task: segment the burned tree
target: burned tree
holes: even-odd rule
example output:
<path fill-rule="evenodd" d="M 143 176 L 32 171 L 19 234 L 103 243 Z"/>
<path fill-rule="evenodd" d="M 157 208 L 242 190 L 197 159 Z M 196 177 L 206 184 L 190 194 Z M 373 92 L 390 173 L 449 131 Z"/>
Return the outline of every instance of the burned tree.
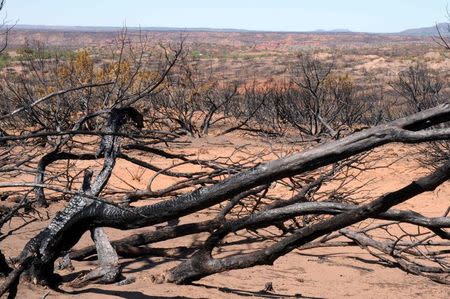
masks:
<path fill-rule="evenodd" d="M 391 87 L 405 100 L 408 109 L 406 113 L 412 113 L 421 111 L 435 106 L 442 102 L 442 91 L 444 84 L 433 71 L 429 69 L 424 63 L 418 63 L 417 65 L 411 66 L 406 70 L 399 73 L 398 79 L 391 83 Z"/>
<path fill-rule="evenodd" d="M 442 105 L 381 126 L 372 128 L 329 143 L 324 144 L 297 154 L 269 162 L 247 170 L 243 170 L 221 181 L 212 182 L 211 186 L 153 204 L 141 207 L 123 206 L 98 198 L 99 193 L 107 182 L 119 150 L 118 142 L 121 127 L 130 116 L 129 109 L 115 110 L 111 111 L 103 139 L 104 165 L 94 182 L 90 184 L 90 173 L 86 174 L 82 190 L 70 200 L 69 204 L 60 214 L 56 216 L 48 227 L 29 242 L 17 260 L 17 264 L 2 289 L 4 293 L 23 270 L 35 281 L 45 282 L 52 276 L 54 261 L 66 250 L 70 249 L 85 231 L 107 226 L 123 229 L 129 229 L 148 226 L 168 221 L 212 206 L 227 200 L 233 205 L 255 192 L 260 192 L 273 182 L 305 173 L 346 159 L 387 143 L 394 142 L 414 143 L 446 139 L 450 136 L 449 129 L 425 129 L 449 120 L 450 110 L 449 105 Z M 303 203 L 296 200 L 262 210 L 258 209 L 248 215 L 225 221 L 207 223 L 207 230 L 214 230 L 202 247 L 187 261 L 170 271 L 166 279 L 179 283 L 186 283 L 214 273 L 266 263 L 272 263 L 279 257 L 318 238 L 370 217 L 375 218 L 402 220 L 431 228 L 440 237 L 447 238 L 446 232 L 441 230 L 449 225 L 447 219 L 428 219 L 420 215 L 389 212 L 389 208 L 424 192 L 433 190 L 448 179 L 448 162 L 430 174 L 396 191 L 384 195 L 366 204 L 358 206 L 323 205 L 319 203 Z M 305 213 L 322 214 L 338 214 L 331 218 L 327 218 L 291 230 L 278 242 L 260 251 L 221 259 L 211 258 L 211 251 L 229 232 L 251 228 L 256 229 L 294 218 Z M 193 233 L 201 231 L 201 224 L 197 223 L 186 229 L 184 233 Z M 167 229 L 161 238 L 171 238 L 176 236 Z"/>
<path fill-rule="evenodd" d="M 337 136 L 341 130 L 350 129 L 356 125 L 361 125 L 370 105 L 368 100 L 372 95 L 367 92 L 360 92 L 355 84 L 348 74 L 339 73 L 332 62 L 322 61 L 315 57 L 311 53 L 299 54 L 290 69 L 290 87 L 279 90 L 276 97 L 277 116 L 283 121 L 291 125 L 301 133 L 309 136 L 326 135 Z"/>

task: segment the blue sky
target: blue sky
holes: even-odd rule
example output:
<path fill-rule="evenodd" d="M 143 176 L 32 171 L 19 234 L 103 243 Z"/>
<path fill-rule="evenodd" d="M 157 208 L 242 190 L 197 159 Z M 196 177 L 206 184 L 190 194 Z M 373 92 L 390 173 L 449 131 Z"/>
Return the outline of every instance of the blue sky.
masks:
<path fill-rule="evenodd" d="M 450 0 L 229 0 L 225 1 L 203 0 L 6 0 L 5 10 L 8 20 L 22 24 L 45 25 L 121 26 L 126 22 L 127 26 L 155 26 L 187 28 L 191 27 L 230 28 L 260 30 L 291 31 L 306 31 L 320 29 L 349 29 L 353 31 L 376 32 L 395 32 L 410 28 L 431 26 L 438 22 L 446 21 L 446 8 Z"/>

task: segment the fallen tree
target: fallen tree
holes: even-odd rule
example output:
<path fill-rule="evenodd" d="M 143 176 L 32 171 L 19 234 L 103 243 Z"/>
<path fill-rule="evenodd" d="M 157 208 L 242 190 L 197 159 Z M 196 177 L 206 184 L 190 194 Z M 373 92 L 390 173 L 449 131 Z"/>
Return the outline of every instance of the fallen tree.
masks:
<path fill-rule="evenodd" d="M 139 207 L 115 203 L 99 196 L 109 180 L 115 163 L 120 154 L 121 128 L 131 121 L 139 126 L 141 118 L 136 110 L 130 107 L 110 110 L 97 157 L 103 157 L 103 167 L 92 182 L 93 175 L 90 170 L 85 173 L 83 184 L 77 195 L 73 196 L 66 208 L 53 219 L 49 226 L 30 241 L 19 256 L 0 290 L 2 294 L 15 284 L 22 272 L 36 283 L 48 284 L 54 277 L 54 264 L 56 259 L 72 248 L 84 232 L 91 230 L 100 263 L 99 268 L 86 276 L 82 283 L 95 279 L 112 282 L 120 279 L 120 271 L 117 267 L 117 256 L 111 244 L 99 228 L 110 227 L 125 230 L 150 226 L 173 220 L 227 201 L 228 205 L 224 207 L 218 218 L 208 221 L 166 228 L 129 245 L 138 246 L 183 235 L 206 231 L 210 232 L 210 236 L 191 258 L 167 272 L 164 280 L 179 283 L 188 283 L 215 273 L 263 264 L 272 264 L 277 258 L 318 238 L 340 230 L 368 218 L 377 218 L 412 223 L 429 229 L 437 236 L 448 240 L 448 234 L 445 230 L 449 225 L 448 217 L 431 219 L 409 212 L 388 209 L 419 194 L 433 190 L 448 179 L 450 162 L 444 164 L 431 173 L 399 189 L 359 206 L 331 203 L 301 203 L 309 192 L 314 189 L 314 182 L 307 186 L 303 195 L 293 200 L 286 200 L 286 204 L 276 204 L 262 209 L 257 207 L 257 199 L 253 204 L 255 208 L 249 213 L 224 221 L 235 205 L 241 204 L 250 196 L 259 196 L 259 200 L 267 195 L 268 186 L 277 181 L 281 182 L 287 178 L 295 181 L 299 176 L 329 165 L 335 165 L 355 156 L 385 144 L 394 142 L 415 143 L 449 139 L 450 129 L 434 126 L 450 121 L 450 104 L 445 104 L 389 123 L 358 132 L 338 140 L 330 141 L 307 150 L 247 169 L 230 168 L 229 175 L 214 163 L 198 162 L 212 166 L 214 171 L 206 175 L 209 186 L 200 187 L 193 191 L 152 204 Z M 286 231 L 280 240 L 260 250 L 245 254 L 221 258 L 213 258 L 210 252 L 231 232 L 244 229 L 255 229 L 279 224 L 305 214 L 323 215 L 332 214 L 331 218 L 326 217 Z M 194 175 L 188 179 L 191 187 L 197 184 Z M 4 136 L 0 141 L 14 140 L 14 136 Z M 447 273 L 445 269 L 441 267 L 442 273 Z"/>

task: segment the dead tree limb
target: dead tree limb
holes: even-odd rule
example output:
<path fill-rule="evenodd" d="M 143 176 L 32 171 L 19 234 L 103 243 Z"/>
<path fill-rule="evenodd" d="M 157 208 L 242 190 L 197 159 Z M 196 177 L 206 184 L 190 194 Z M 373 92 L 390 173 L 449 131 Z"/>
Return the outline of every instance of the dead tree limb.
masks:
<path fill-rule="evenodd" d="M 23 271 L 28 269 L 27 274 L 33 282 L 47 284 L 50 278 L 54 277 L 53 270 L 54 252 L 61 252 L 61 250 L 68 250 L 74 245 L 89 226 L 88 222 L 80 229 L 70 225 L 86 208 L 97 203 L 91 199 L 83 196 L 85 193 L 91 196 L 98 196 L 106 185 L 112 173 L 116 160 L 116 156 L 119 148 L 118 137 L 111 135 L 106 135 L 102 140 L 102 153 L 105 157 L 103 167 L 93 183 L 90 185 L 90 178 L 93 172 L 86 172 L 82 192 L 71 200 L 66 208 L 55 216 L 49 226 L 28 242 L 19 257 L 15 268 L 0 289 L 0 294 L 5 293 L 8 289 L 16 280 Z M 117 132 L 120 128 L 125 123 L 128 116 L 127 110 L 113 109 L 108 121 L 106 130 L 112 133 Z M 57 239 L 64 242 L 55 242 Z"/>
<path fill-rule="evenodd" d="M 448 284 L 449 282 L 450 271 L 448 269 L 426 266 L 409 260 L 401 255 L 394 252 L 395 244 L 394 242 L 383 242 L 377 241 L 363 234 L 347 229 L 343 229 L 339 231 L 349 239 L 353 240 L 363 247 L 370 247 L 374 248 L 388 256 L 392 257 L 395 261 L 392 261 L 387 258 L 381 256 L 370 251 L 369 252 L 386 263 L 396 266 L 409 273 L 429 278 L 434 281 L 441 283 Z"/>
<path fill-rule="evenodd" d="M 229 232 L 229 228 L 223 227 L 209 237 L 203 248 L 198 251 L 193 257 L 174 268 L 169 271 L 166 279 L 171 282 L 182 284 L 191 282 L 213 274 L 234 269 L 240 269 L 260 265 L 270 265 L 280 257 L 301 246 L 321 236 L 346 227 L 383 212 L 396 205 L 424 192 L 431 191 L 450 178 L 450 160 L 447 163 L 430 174 L 421 178 L 414 182 L 394 192 L 388 193 L 373 201 L 348 212 L 343 213 L 326 220 L 313 224 L 297 230 L 293 234 L 266 248 L 251 253 L 216 259 L 212 257 L 211 253 L 213 249 Z"/>
<path fill-rule="evenodd" d="M 82 85 L 66 89 L 51 93 L 34 101 L 30 105 L 18 108 L 11 112 L 7 114 L 3 115 L 0 116 L 0 120 L 2 120 L 13 116 L 28 109 L 38 105 L 41 103 L 51 99 L 57 96 L 60 96 L 70 92 L 76 91 L 84 89 L 104 86 L 111 85 L 114 83 L 112 82 L 106 82 L 102 83 L 99 83 Z"/>

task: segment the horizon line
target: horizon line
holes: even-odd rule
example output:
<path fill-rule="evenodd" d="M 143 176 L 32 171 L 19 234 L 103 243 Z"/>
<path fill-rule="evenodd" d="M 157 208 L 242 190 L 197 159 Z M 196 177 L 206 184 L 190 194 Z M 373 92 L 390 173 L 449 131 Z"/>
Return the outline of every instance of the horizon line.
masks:
<path fill-rule="evenodd" d="M 354 31 L 347 28 L 325 29 L 307 30 L 303 31 L 299 30 L 276 30 L 254 29 L 236 28 L 228 27 L 230 28 L 218 27 L 188 27 L 154 26 L 126 26 L 104 25 L 60 25 L 38 24 L 23 24 L 17 23 L 12 26 L 13 28 L 18 26 L 29 27 L 39 27 L 51 29 L 52 27 L 55 29 L 61 28 L 61 29 L 65 28 L 96 29 L 94 28 L 103 29 L 124 29 L 136 31 L 142 30 L 155 31 L 161 30 L 164 31 L 197 31 L 234 32 L 251 32 L 255 33 L 259 32 L 268 33 L 325 33 L 348 34 L 352 33 L 367 34 L 399 34 L 412 29 L 430 28 L 442 25 L 450 26 L 450 22 L 441 22 L 431 26 L 425 27 L 409 28 L 399 31 L 382 32 L 362 31 Z M 96 30 L 88 30 L 94 32 Z"/>

